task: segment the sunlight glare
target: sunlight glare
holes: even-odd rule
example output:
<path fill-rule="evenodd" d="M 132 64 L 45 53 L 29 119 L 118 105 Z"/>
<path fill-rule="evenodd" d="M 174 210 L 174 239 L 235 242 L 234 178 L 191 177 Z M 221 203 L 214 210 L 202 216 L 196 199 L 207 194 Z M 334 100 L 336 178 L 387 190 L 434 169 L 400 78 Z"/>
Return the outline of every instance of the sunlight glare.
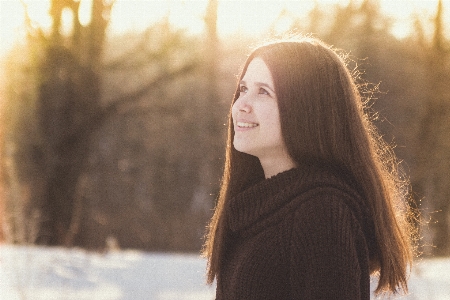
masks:
<path fill-rule="evenodd" d="M 81 0 L 80 2 L 80 6 L 78 10 L 79 17 L 79 21 L 82 26 L 84 26 L 88 25 L 91 20 L 91 18 L 92 0 Z M 70 35 L 73 29 L 74 16 L 73 12 L 69 8 L 65 8 L 63 11 L 62 16 L 62 23 L 61 34 L 66 35 Z"/>
<path fill-rule="evenodd" d="M 133 1 L 117 0 L 115 3 L 111 12 L 111 21 L 109 27 L 112 33 L 122 33 L 132 31 L 140 31 L 159 21 L 169 13 L 169 1 Z"/>
<path fill-rule="evenodd" d="M 413 16 L 418 16 L 421 20 L 430 21 L 433 19 L 436 12 L 438 0 L 381 0 L 381 9 L 383 14 L 393 19 L 392 30 L 393 35 L 399 38 L 404 38 L 413 33 L 414 28 L 413 21 L 414 23 Z M 446 28 L 450 27 L 450 0 L 443 0 L 444 12 L 444 21 Z M 430 27 L 431 23 L 423 25 L 427 28 L 423 28 L 429 31 L 428 34 L 431 34 L 432 29 Z M 447 37 L 450 33 L 448 29 L 447 29 Z"/>
<path fill-rule="evenodd" d="M 264 35 L 270 27 L 277 33 L 282 32 L 289 28 L 295 18 L 303 20 L 316 3 L 323 9 L 335 4 L 348 5 L 351 0 L 314 0 L 292 1 L 219 0 L 217 26 L 219 35 L 224 37 L 237 33 L 255 36 Z M 201 34 L 204 30 L 204 17 L 208 0 L 116 0 L 111 13 L 109 28 L 110 34 L 118 34 L 130 31 L 142 31 L 167 16 L 171 24 L 176 28 L 185 28 L 189 34 Z M 27 6 L 29 16 L 32 21 L 32 26 L 41 28 L 46 33 L 51 27 L 52 21 L 49 14 L 50 0 L 0 0 L 0 55 L 5 54 L 16 42 L 24 40 L 24 10 L 22 2 Z M 423 22 L 430 34 L 431 21 L 436 11 L 437 0 L 380 0 L 381 11 L 387 16 L 392 18 L 392 33 L 399 38 L 405 37 L 413 32 L 412 16 L 417 15 Z M 90 23 L 92 4 L 92 0 L 81 0 L 79 14 L 81 24 L 85 26 Z M 443 0 L 445 24 L 446 28 L 450 28 L 450 0 Z M 71 17 L 65 15 L 64 31 L 71 27 Z M 364 0 L 352 0 L 357 6 Z M 284 8 L 288 13 L 281 16 L 279 15 Z M 450 30 L 447 29 L 447 36 L 450 36 Z"/>
<path fill-rule="evenodd" d="M 86 26 L 91 20 L 92 0 L 83 0 L 80 2 L 79 13 L 79 20 L 82 26 Z"/>
<path fill-rule="evenodd" d="M 43 28 L 47 30 L 51 27 L 52 23 L 52 21 L 49 13 L 50 9 L 50 1 L 39 1 L 23 0 L 26 5 L 30 19 L 35 23 L 35 25 Z M 23 10 L 19 13 L 22 14 L 20 17 L 23 17 L 23 12 L 24 14 Z"/>
<path fill-rule="evenodd" d="M 168 16 L 171 24 L 178 28 L 186 29 L 190 34 L 199 34 L 203 31 L 204 25 L 204 13 L 206 9 L 207 0 L 195 1 L 185 1 L 181 0 L 173 1 L 128 1 L 120 0 L 115 3 L 112 11 L 110 27 L 113 33 L 121 33 L 136 30 L 141 30 L 148 27 L 164 18 Z"/>
<path fill-rule="evenodd" d="M 218 29 L 220 35 L 225 35 L 238 32 L 242 32 L 254 35 L 256 34 L 260 34 L 267 30 L 281 11 L 282 7 L 279 2 L 273 1 L 222 1 L 219 3 L 218 14 L 218 19 L 217 23 Z"/>
<path fill-rule="evenodd" d="M 294 20 L 293 19 L 291 15 L 289 15 L 283 14 L 276 19 L 274 26 L 274 31 L 276 34 L 280 34 L 289 31 L 292 26 Z"/>
<path fill-rule="evenodd" d="M 4 56 L 2 55 L 9 49 L 10 49 L 19 38 L 22 25 L 22 21 L 17 17 L 17 11 L 24 11 L 20 3 L 21 2 L 12 2 L 0 1 L 0 55 Z"/>
<path fill-rule="evenodd" d="M 186 29 L 189 33 L 194 34 L 199 34 L 203 32 L 204 26 L 204 12 L 206 11 L 207 1 L 182 1 L 178 3 L 174 2 L 173 1 L 170 7 L 170 15 L 169 19 L 172 24 L 176 24 L 176 27 Z"/>
<path fill-rule="evenodd" d="M 62 35 L 69 36 L 73 31 L 73 24 L 74 18 L 73 14 L 71 10 L 67 8 L 65 8 L 62 13 L 61 20 L 61 27 L 60 32 Z"/>

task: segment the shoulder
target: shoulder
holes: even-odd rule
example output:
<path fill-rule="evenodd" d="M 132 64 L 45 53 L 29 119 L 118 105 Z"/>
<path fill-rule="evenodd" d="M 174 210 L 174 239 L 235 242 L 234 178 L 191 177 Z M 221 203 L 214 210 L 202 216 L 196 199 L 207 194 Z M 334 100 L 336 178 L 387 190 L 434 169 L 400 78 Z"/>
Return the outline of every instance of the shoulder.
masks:
<path fill-rule="evenodd" d="M 366 219 L 370 219 L 370 216 L 365 198 L 363 197 L 357 184 L 347 172 L 334 168 L 315 168 L 309 174 L 302 183 L 299 183 L 302 187 L 291 201 L 291 212 L 295 212 L 296 221 L 313 221 L 324 220 L 328 223 L 338 221 L 343 218 L 361 223 L 361 227 L 366 227 L 364 224 Z"/>
<path fill-rule="evenodd" d="M 356 215 L 360 215 L 361 206 L 363 206 L 362 200 L 358 194 L 350 192 L 350 191 L 334 185 L 328 185 L 326 184 L 319 187 L 316 187 L 306 191 L 296 196 L 293 200 L 294 203 L 297 202 L 296 211 L 300 216 L 307 212 L 314 215 L 322 215 L 326 213 L 333 215 L 339 214 L 340 215 L 348 213 Z"/>
<path fill-rule="evenodd" d="M 291 213 L 292 218 L 290 224 L 286 224 L 290 229 L 291 245 L 302 245 L 307 248 L 322 247 L 327 247 L 336 251 L 355 251 L 364 256 L 366 252 L 373 253 L 376 236 L 375 235 L 373 219 L 366 199 L 361 194 L 353 182 L 346 177 L 339 177 L 336 172 L 330 173 L 325 172 L 325 176 L 317 177 L 315 183 L 310 184 L 312 188 L 296 195 L 292 202 Z M 345 248 L 340 249 L 338 245 L 345 245 Z"/>
<path fill-rule="evenodd" d="M 361 284 L 369 279 L 368 263 L 369 257 L 366 239 L 359 221 L 354 212 L 347 203 L 350 196 L 337 192 L 333 189 L 326 188 L 310 192 L 309 197 L 301 202 L 292 213 L 288 251 L 290 281 L 291 279 L 292 294 L 299 298 L 316 299 L 359 299 L 362 288 Z M 327 289 L 322 288 L 327 285 Z"/>
<path fill-rule="evenodd" d="M 327 188 L 314 189 L 293 200 L 299 202 L 292 211 L 293 215 L 292 226 L 294 233 L 307 235 L 310 236 L 314 233 L 319 234 L 324 237 L 328 235 L 332 238 L 335 233 L 342 233 L 348 231 L 353 234 L 357 231 L 362 231 L 362 218 L 359 206 L 356 199 L 346 193 L 331 187 Z"/>
<path fill-rule="evenodd" d="M 292 200 L 291 218 L 288 226 L 290 233 L 290 249 L 295 251 L 310 252 L 313 248 L 316 253 L 331 254 L 335 255 L 342 252 L 351 252 L 361 248 L 365 248 L 367 231 L 365 229 L 366 215 L 363 210 L 364 205 L 363 201 L 359 195 L 346 186 L 341 184 L 332 184 L 324 183 L 318 186 L 300 194 Z"/>

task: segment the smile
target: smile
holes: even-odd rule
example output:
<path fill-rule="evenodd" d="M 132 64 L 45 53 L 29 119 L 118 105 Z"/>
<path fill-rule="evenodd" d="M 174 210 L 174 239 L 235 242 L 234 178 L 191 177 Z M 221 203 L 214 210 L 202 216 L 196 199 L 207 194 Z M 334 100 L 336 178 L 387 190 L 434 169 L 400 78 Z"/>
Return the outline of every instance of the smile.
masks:
<path fill-rule="evenodd" d="M 241 128 L 251 128 L 259 126 L 259 124 L 255 123 L 238 122 L 237 122 L 237 126 Z"/>

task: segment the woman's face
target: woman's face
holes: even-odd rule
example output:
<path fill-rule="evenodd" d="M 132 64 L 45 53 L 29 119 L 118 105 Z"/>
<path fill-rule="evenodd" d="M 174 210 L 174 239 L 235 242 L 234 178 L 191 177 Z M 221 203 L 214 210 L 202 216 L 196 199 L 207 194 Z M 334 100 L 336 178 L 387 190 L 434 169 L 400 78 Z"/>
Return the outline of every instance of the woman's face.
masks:
<path fill-rule="evenodd" d="M 280 159 L 286 159 L 287 153 L 285 145 L 282 137 L 277 98 L 274 87 L 272 76 L 267 66 L 263 60 L 259 58 L 254 58 L 250 63 L 245 74 L 240 83 L 240 96 L 235 102 L 232 108 L 232 114 L 234 130 L 234 139 L 233 143 L 236 150 L 242 152 L 258 157 L 261 163 L 270 161 L 273 163 Z"/>

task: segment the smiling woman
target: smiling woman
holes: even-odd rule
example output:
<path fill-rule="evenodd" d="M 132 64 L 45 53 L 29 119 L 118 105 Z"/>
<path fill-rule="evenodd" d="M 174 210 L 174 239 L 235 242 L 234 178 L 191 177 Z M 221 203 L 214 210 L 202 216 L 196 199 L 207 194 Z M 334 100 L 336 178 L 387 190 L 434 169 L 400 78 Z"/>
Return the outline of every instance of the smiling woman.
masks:
<path fill-rule="evenodd" d="M 272 77 L 270 72 L 263 60 L 259 58 L 255 58 L 249 65 L 247 70 L 239 85 L 239 97 L 234 103 L 232 108 L 233 124 L 235 133 L 233 143 L 236 150 L 258 157 L 267 178 L 277 174 L 284 170 L 292 169 L 296 165 L 289 155 L 283 140 L 281 131 L 278 108 L 277 99 Z"/>
<path fill-rule="evenodd" d="M 413 255 L 410 240 L 410 227 L 406 220 L 409 210 L 401 192 L 405 183 L 398 178 L 394 154 L 378 135 L 365 112 L 364 102 L 343 59 L 329 46 L 317 39 L 299 37 L 262 44 L 250 53 L 240 74 L 229 117 L 225 165 L 220 195 L 210 224 L 204 253 L 208 260 L 208 283 L 217 280 L 216 299 L 370 299 L 370 275 L 379 273 L 379 282 L 375 293 L 407 291 L 407 267 L 411 264 Z"/>

